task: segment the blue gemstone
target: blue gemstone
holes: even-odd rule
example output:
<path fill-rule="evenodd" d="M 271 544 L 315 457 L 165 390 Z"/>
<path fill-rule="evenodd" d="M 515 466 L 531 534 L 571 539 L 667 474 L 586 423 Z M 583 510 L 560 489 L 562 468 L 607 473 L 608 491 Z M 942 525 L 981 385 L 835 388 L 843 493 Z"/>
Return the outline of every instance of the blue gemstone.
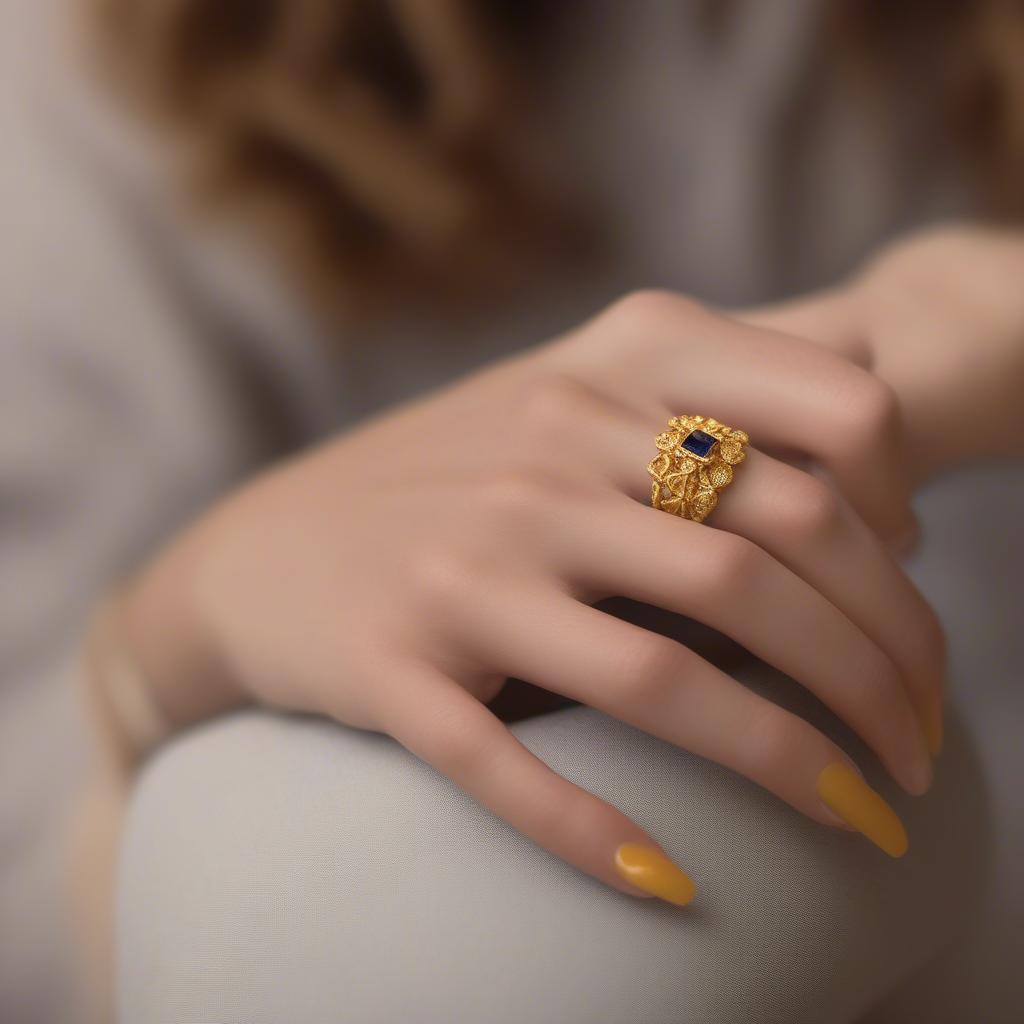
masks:
<path fill-rule="evenodd" d="M 713 447 L 718 443 L 718 439 L 698 429 L 692 431 L 681 443 L 682 448 L 701 458 L 706 457 Z"/>

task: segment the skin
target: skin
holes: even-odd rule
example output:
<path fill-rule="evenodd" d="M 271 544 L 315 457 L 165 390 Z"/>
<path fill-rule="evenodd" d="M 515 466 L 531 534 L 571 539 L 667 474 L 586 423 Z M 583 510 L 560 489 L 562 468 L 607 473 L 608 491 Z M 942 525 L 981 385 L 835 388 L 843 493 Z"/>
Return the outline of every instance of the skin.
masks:
<path fill-rule="evenodd" d="M 371 423 L 269 471 L 211 512 L 144 572 L 125 598 L 128 640 L 169 718 L 182 725 L 247 700 L 325 714 L 349 725 L 388 733 L 541 846 L 608 884 L 639 895 L 614 869 L 615 850 L 625 843 L 658 845 L 618 810 L 557 775 L 520 744 L 487 706 L 511 675 L 593 706 L 737 771 L 825 826 L 842 824 L 818 798 L 815 783 L 825 766 L 851 759 L 804 720 L 749 691 L 687 647 L 595 609 L 592 604 L 614 594 L 649 602 L 718 628 L 813 691 L 862 736 L 908 793 L 927 790 L 932 769 L 918 717 L 940 697 L 944 647 L 938 621 L 885 547 L 912 529 L 896 394 L 878 376 L 816 343 L 716 314 L 678 295 L 644 292 L 624 299 L 572 333 Z M 708 528 L 646 507 L 653 439 L 674 411 L 705 410 L 750 432 L 757 442 Z M 772 450 L 821 466 L 833 483 L 770 454 Z"/>
<path fill-rule="evenodd" d="M 686 648 L 593 609 L 592 601 L 624 594 L 701 619 L 733 636 L 819 694 L 863 736 L 911 793 L 926 789 L 930 770 L 914 717 L 940 698 L 944 643 L 936 618 L 891 558 L 915 537 L 908 493 L 934 475 L 968 461 L 1024 455 L 1024 233 L 960 226 L 910 237 L 880 253 L 852 279 L 820 294 L 727 319 L 671 294 L 632 295 L 569 335 L 379 419 L 264 474 L 205 516 L 124 587 L 118 602 L 123 637 L 172 728 L 179 728 L 248 702 L 323 713 L 353 726 L 389 733 L 548 850 L 621 891 L 644 897 L 611 867 L 619 844 L 658 845 L 623 814 L 554 773 L 519 744 L 486 705 L 512 674 L 580 699 L 734 768 L 826 826 L 844 826 L 815 796 L 816 773 L 851 761 L 808 724 L 750 693 Z M 707 525 L 697 526 L 645 507 L 649 489 L 644 467 L 670 413 L 702 411 L 750 432 L 757 443 Z M 117 826 L 134 764 L 113 721 L 99 721 L 100 754 L 81 805 L 82 946 L 93 958 L 83 990 L 106 1020 Z"/>
<path fill-rule="evenodd" d="M 887 383 L 899 397 L 908 460 L 906 469 L 915 487 L 937 474 L 969 461 L 1024 457 L 1024 232 L 965 224 L 945 226 L 909 236 L 880 251 L 857 275 L 837 288 L 744 316 L 750 322 L 814 339 L 870 370 Z"/>

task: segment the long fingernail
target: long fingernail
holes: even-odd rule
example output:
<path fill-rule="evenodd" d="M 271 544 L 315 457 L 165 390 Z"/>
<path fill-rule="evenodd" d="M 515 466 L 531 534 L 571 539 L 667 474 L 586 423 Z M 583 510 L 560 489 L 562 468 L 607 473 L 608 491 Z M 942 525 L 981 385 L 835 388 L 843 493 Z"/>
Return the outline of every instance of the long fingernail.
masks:
<path fill-rule="evenodd" d="M 693 900 L 696 891 L 693 880 L 659 851 L 652 847 L 634 843 L 627 843 L 618 848 L 615 855 L 615 867 L 621 878 L 633 886 L 676 905 L 684 906 Z"/>
<path fill-rule="evenodd" d="M 908 838 L 902 822 L 885 800 L 865 782 L 861 776 L 844 763 L 836 761 L 823 769 L 817 778 L 817 793 L 826 806 L 894 858 L 902 857 L 908 850 Z"/>
<path fill-rule="evenodd" d="M 941 752 L 944 740 L 943 703 L 941 695 L 936 695 L 930 698 L 920 716 L 921 723 L 929 751 L 933 757 L 937 757 Z"/>

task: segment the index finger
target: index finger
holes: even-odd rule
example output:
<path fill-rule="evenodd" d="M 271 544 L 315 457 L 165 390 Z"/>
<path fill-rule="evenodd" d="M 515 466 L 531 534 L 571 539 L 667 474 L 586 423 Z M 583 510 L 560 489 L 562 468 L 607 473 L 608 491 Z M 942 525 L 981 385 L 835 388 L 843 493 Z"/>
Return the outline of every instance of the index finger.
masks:
<path fill-rule="evenodd" d="M 411 752 L 447 776 L 469 796 L 549 852 L 608 885 L 635 896 L 654 896 L 683 907 L 696 895 L 694 883 L 641 828 L 614 807 L 559 775 L 527 749 L 489 709 L 449 678 L 425 668 L 417 667 L 407 670 L 416 677 L 413 685 L 402 688 L 403 696 L 385 716 L 389 733 Z"/>

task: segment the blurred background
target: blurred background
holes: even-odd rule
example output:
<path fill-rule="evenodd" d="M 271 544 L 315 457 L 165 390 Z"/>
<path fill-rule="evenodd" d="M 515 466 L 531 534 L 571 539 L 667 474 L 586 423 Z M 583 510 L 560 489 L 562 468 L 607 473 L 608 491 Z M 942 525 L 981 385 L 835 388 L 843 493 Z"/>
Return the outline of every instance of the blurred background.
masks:
<path fill-rule="evenodd" d="M 67 820 L 85 764 L 87 730 L 73 696 L 82 625 L 96 598 L 167 536 L 256 467 L 394 402 L 573 325 L 631 288 L 667 286 L 730 309 L 764 303 L 834 283 L 904 231 L 956 216 L 1016 223 L 1024 212 L 1024 8 L 1018 0 L 784 0 L 598 0 L 583 4 L 504 0 L 1 0 L 0 5 L 0 197 L 0 1020 L 20 1024 L 71 1019 Z M 1003 554 L 1021 549 L 1011 528 L 971 537 L 957 528 L 972 515 L 957 491 L 930 499 L 924 515 L 953 556 L 916 568 L 945 614 L 969 622 L 954 643 L 954 664 L 984 669 L 1020 707 L 1019 582 Z M 977 705 L 978 730 L 1006 748 L 1019 743 L 1002 704 Z M 1019 509 L 1019 482 L 981 475 L 970 484 Z M 1019 923 L 1021 904 L 1008 903 L 1003 923 Z M 995 798 L 1020 808 L 1017 792 Z"/>

